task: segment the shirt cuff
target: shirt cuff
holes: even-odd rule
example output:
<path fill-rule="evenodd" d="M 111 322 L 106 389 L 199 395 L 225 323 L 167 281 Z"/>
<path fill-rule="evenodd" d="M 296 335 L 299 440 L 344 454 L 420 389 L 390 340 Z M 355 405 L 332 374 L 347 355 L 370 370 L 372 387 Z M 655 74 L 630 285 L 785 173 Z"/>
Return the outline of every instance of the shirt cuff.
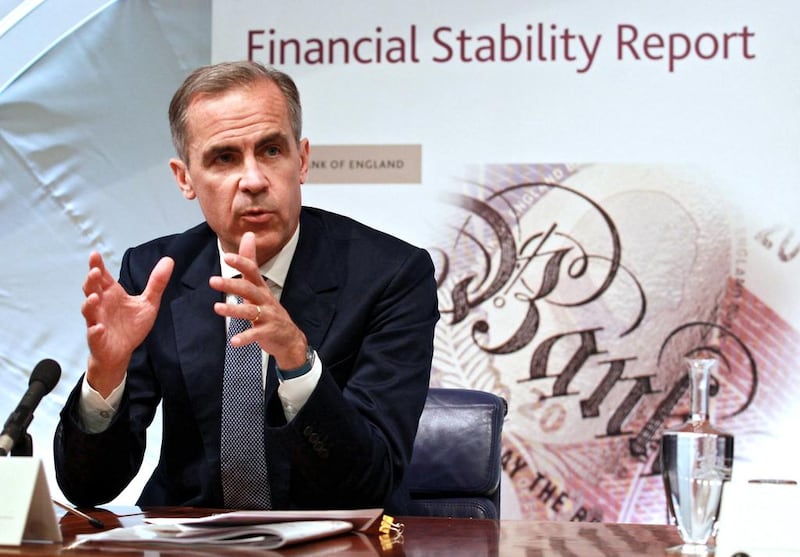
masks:
<path fill-rule="evenodd" d="M 84 430 L 90 433 L 99 433 L 107 429 L 120 406 L 126 380 L 125 379 L 105 398 L 90 385 L 85 375 L 82 382 L 78 408 L 78 415 Z"/>
<path fill-rule="evenodd" d="M 287 422 L 291 421 L 299 412 L 305 404 L 318 384 L 322 371 L 322 362 L 315 352 L 314 363 L 310 371 L 294 379 L 279 380 L 278 394 L 282 404 Z"/>

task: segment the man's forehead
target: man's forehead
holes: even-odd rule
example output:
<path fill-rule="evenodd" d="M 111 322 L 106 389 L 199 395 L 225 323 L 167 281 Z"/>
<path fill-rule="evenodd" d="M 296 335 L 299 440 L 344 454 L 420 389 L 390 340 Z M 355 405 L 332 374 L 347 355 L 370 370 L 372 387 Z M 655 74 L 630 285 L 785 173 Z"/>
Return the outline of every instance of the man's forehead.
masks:
<path fill-rule="evenodd" d="M 233 87 L 220 92 L 206 93 L 198 93 L 192 97 L 187 110 L 186 130 L 189 146 L 198 140 L 198 132 L 201 137 L 208 132 L 214 133 L 239 126 L 270 124 L 271 134 L 280 133 L 291 134 L 291 124 L 287 102 L 280 90 L 273 82 L 262 81 L 258 83 Z"/>

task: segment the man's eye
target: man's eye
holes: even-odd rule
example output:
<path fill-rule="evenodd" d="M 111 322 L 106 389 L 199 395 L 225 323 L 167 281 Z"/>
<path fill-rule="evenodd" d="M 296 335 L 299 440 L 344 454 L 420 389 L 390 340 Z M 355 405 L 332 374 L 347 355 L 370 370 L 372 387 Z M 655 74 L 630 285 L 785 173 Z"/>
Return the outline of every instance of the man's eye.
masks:
<path fill-rule="evenodd" d="M 271 157 L 279 155 L 281 151 L 279 147 L 275 146 L 270 146 L 265 149 L 265 151 L 266 155 Z"/>
<path fill-rule="evenodd" d="M 233 154 L 229 153 L 221 153 L 216 157 L 216 161 L 219 163 L 224 164 L 229 164 L 233 162 L 234 158 Z"/>

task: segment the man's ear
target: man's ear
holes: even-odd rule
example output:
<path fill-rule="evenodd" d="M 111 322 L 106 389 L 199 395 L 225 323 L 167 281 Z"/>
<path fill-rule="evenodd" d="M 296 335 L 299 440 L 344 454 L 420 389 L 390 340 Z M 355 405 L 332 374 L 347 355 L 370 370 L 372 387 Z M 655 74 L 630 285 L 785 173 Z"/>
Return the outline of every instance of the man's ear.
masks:
<path fill-rule="evenodd" d="M 299 152 L 301 160 L 300 179 L 300 183 L 304 184 L 307 178 L 309 164 L 310 150 L 309 142 L 307 138 L 305 138 L 300 141 L 299 148 Z"/>
<path fill-rule="evenodd" d="M 190 176 L 186 165 L 182 160 L 173 158 L 169 162 L 170 168 L 172 171 L 176 182 L 184 197 L 188 200 L 192 200 L 196 198 L 196 194 L 193 189 Z"/>

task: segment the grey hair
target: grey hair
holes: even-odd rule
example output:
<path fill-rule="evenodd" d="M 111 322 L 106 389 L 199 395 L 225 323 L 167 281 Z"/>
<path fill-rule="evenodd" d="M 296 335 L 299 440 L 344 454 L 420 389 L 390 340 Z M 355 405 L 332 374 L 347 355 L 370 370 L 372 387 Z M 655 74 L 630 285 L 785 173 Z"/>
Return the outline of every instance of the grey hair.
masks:
<path fill-rule="evenodd" d="M 302 133 L 302 109 L 298 90 L 293 80 L 286 74 L 274 68 L 265 66 L 257 62 L 249 61 L 238 61 L 234 62 L 225 62 L 201 67 L 193 71 L 184 81 L 172 97 L 168 111 L 171 134 L 176 153 L 188 165 L 187 146 L 188 140 L 187 121 L 188 107 L 195 96 L 201 94 L 218 95 L 237 88 L 249 86 L 264 80 L 274 83 L 281 91 L 287 103 L 291 126 L 295 139 L 299 144 Z"/>

